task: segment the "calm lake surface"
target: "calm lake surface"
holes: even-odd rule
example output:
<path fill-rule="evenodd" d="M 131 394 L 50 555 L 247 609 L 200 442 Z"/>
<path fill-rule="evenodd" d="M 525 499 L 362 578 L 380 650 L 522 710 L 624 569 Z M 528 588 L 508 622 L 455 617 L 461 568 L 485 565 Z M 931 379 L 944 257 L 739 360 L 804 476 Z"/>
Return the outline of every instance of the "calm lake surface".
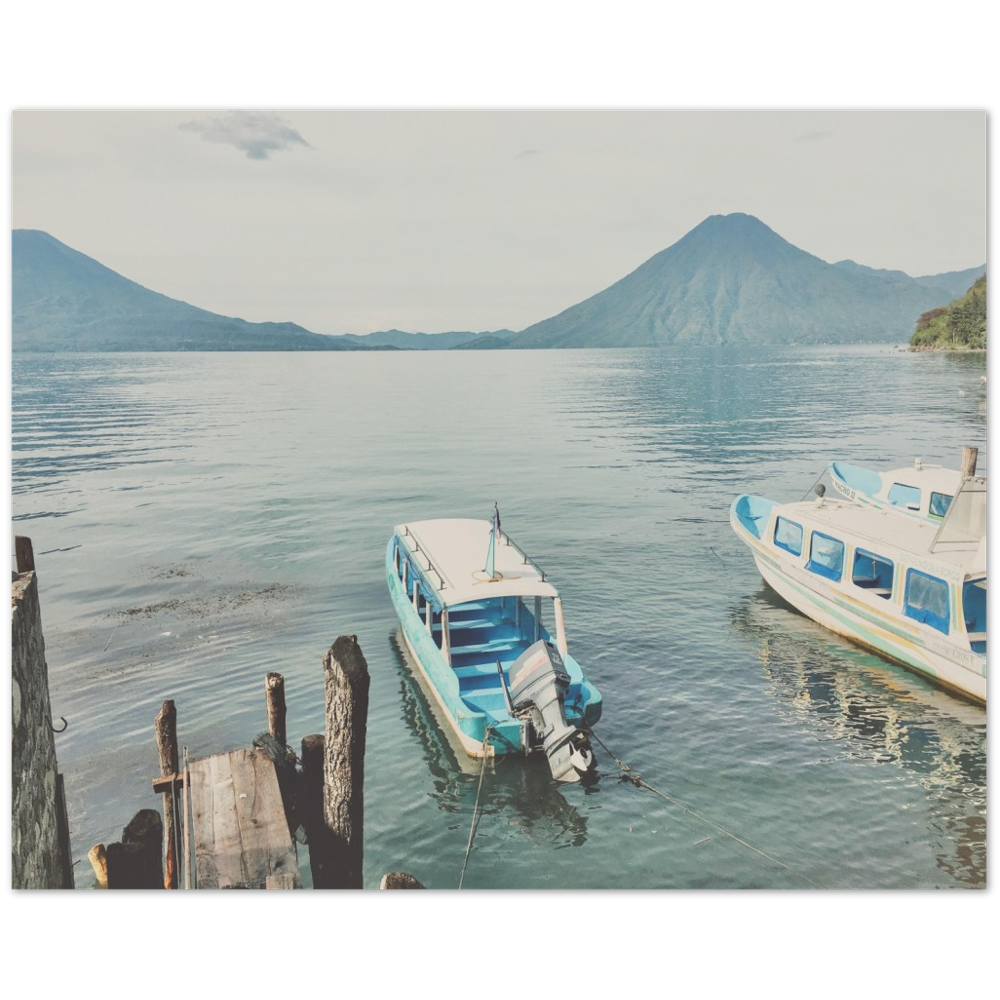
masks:
<path fill-rule="evenodd" d="M 403 655 L 384 578 L 384 548 L 397 522 L 434 517 L 489 517 L 497 500 L 505 530 L 543 566 L 564 595 L 570 649 L 605 698 L 599 738 L 662 795 L 623 782 L 612 758 L 596 746 L 601 778 L 593 788 L 555 786 L 544 760 L 505 759 L 484 776 L 479 825 L 464 877 L 464 888 L 918 888 L 986 886 L 986 713 L 816 627 L 768 592 L 726 519 L 732 498 L 748 490 L 782 501 L 803 499 L 833 458 L 890 468 L 922 460 L 957 468 L 963 444 L 979 447 L 979 471 L 986 473 L 985 356 L 946 356 L 867 346 L 725 350 L 13 356 L 12 499 L 15 532 L 32 538 L 36 555 L 54 716 L 70 723 L 55 743 L 66 783 L 77 888 L 93 886 L 88 849 L 115 840 L 138 808 L 159 806 L 149 780 L 159 769 L 152 722 L 165 698 L 177 702 L 179 738 L 193 758 L 247 745 L 266 726 L 262 678 L 272 669 L 286 676 L 289 742 L 324 729 L 323 654 L 339 634 L 356 633 L 372 674 L 365 777 L 365 885 L 373 889 L 387 870 L 409 870 L 430 888 L 455 889 L 461 876 L 479 782 L 479 765 L 457 759 Z"/>

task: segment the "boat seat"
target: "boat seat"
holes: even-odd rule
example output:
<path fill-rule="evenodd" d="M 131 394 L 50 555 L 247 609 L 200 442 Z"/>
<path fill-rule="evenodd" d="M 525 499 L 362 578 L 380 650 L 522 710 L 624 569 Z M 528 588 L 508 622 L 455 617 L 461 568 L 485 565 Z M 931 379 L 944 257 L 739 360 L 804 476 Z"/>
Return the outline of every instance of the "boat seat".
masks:
<path fill-rule="evenodd" d="M 496 600 L 464 604 L 455 606 L 449 609 L 449 615 L 452 621 L 462 620 L 467 616 L 479 616 L 483 612 L 496 612 L 500 610 Z"/>
<path fill-rule="evenodd" d="M 515 625 L 513 619 L 498 620 L 488 618 L 468 619 L 450 620 L 448 630 L 452 633 L 468 630 L 481 630 L 493 628 L 499 630 L 505 626 L 510 627 Z M 433 622 L 432 631 L 439 634 L 441 630 L 440 622 Z"/>
<path fill-rule="evenodd" d="M 970 642 L 987 642 L 987 632 L 969 632 L 968 637 Z"/>
<path fill-rule="evenodd" d="M 457 646 L 451 647 L 451 655 L 453 659 L 458 657 L 471 656 L 509 652 L 513 650 L 526 647 L 526 643 L 514 637 L 491 640 L 483 643 Z"/>
<path fill-rule="evenodd" d="M 457 666 L 453 667 L 454 674 L 461 680 L 478 677 L 490 677 L 498 680 L 497 659 L 487 661 L 481 661 L 465 665 Z M 501 666 L 504 662 L 501 658 Z"/>
<path fill-rule="evenodd" d="M 493 674 L 472 674 L 459 680 L 459 687 L 460 695 L 464 697 L 491 690 L 501 690 L 498 676 L 495 671 Z"/>
<path fill-rule="evenodd" d="M 465 704 L 474 711 L 482 712 L 495 721 L 506 721 L 510 718 L 505 697 L 500 689 L 473 692 L 469 695 L 462 698 Z"/>

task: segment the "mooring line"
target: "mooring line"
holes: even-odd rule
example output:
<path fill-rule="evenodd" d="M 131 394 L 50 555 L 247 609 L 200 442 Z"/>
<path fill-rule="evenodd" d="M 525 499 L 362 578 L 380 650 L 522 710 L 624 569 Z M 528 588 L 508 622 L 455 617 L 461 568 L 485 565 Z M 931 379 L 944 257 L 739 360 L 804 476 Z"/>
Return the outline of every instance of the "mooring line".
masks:
<path fill-rule="evenodd" d="M 616 764 L 622 773 L 623 778 L 635 785 L 646 789 L 681 809 L 730 839 L 801 879 L 815 888 L 823 889 L 827 887 L 811 879 L 741 838 L 734 833 L 688 806 L 674 797 L 650 785 L 645 779 L 617 757 L 596 734 L 589 730 L 587 734 L 600 745 Z"/>
<path fill-rule="evenodd" d="M 483 755 L 479 783 L 465 856 L 458 888 L 462 889 L 466 870 L 478 821 L 479 803 L 483 785 L 483 779 L 486 771 L 487 753 L 489 742 L 489 738 L 493 728 L 492 724 L 487 726 L 483 743 Z"/>

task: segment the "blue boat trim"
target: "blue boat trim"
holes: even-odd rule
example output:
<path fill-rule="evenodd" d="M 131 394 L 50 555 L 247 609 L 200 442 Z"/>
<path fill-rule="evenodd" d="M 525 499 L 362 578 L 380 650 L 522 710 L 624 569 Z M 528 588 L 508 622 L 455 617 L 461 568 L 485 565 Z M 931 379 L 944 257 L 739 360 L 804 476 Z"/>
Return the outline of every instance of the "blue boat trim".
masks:
<path fill-rule="evenodd" d="M 553 636 L 544 622 L 535 620 L 535 609 L 544 597 L 558 601 L 557 592 L 539 571 L 524 570 L 528 558 L 513 548 L 498 544 L 496 554 L 497 580 L 477 578 L 467 585 L 455 580 L 460 575 L 410 536 L 397 530 L 386 547 L 386 581 L 407 648 L 466 753 L 473 757 L 530 752 L 530 734 L 522 718 L 512 715 L 505 690 L 513 663 L 539 639 L 565 647 L 565 636 Z M 600 720 L 602 697 L 566 649 L 561 648 L 561 661 L 569 680 L 563 711 L 567 724 L 588 730 Z M 472 599 L 472 589 L 502 591 L 504 596 Z M 522 576 L 526 596 L 516 595 L 518 573 Z M 429 531 L 433 522 L 415 522 L 413 529 Z M 455 522 L 467 530 L 467 522 Z"/>

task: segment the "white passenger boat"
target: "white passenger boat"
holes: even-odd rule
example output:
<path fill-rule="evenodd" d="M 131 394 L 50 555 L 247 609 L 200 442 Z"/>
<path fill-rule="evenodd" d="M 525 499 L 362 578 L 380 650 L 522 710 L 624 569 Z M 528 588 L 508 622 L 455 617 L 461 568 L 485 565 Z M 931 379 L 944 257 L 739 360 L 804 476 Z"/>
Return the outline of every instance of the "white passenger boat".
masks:
<path fill-rule="evenodd" d="M 474 758 L 544 750 L 556 780 L 577 781 L 593 767 L 593 756 L 586 731 L 600 719 L 602 699 L 569 652 L 561 597 L 543 571 L 501 530 L 498 511 L 493 520 L 449 519 L 416 521 L 398 525 L 386 549 L 386 579 L 407 648 L 464 751 Z"/>
<path fill-rule="evenodd" d="M 986 589 L 987 567 L 985 481 L 968 478 L 962 482 L 946 515 L 938 525 L 919 517 L 902 517 L 888 509 L 820 496 L 817 500 L 782 504 L 757 496 L 743 494 L 731 505 L 730 522 L 737 536 L 747 545 L 764 580 L 791 605 L 825 627 L 887 657 L 949 689 L 978 702 L 986 702 Z"/>
<path fill-rule="evenodd" d="M 832 462 L 829 469 L 831 481 L 837 492 L 847 499 L 864 506 L 897 511 L 940 523 L 946 514 L 953 498 L 962 483 L 962 474 L 958 471 L 924 463 L 917 457 L 912 466 L 881 472 L 840 461 Z"/>

